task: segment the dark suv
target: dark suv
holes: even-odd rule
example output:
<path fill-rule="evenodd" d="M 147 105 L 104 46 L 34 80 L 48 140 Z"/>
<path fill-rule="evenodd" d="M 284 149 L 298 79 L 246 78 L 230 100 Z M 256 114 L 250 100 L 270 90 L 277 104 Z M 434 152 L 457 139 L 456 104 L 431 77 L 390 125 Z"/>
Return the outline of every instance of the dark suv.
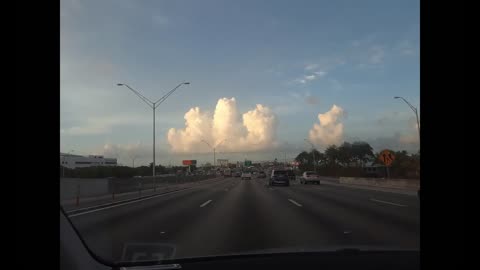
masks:
<path fill-rule="evenodd" d="M 287 170 L 272 170 L 271 175 L 269 182 L 270 187 L 271 186 L 276 185 L 282 185 L 289 186 L 290 184 L 290 180 L 289 175 Z"/>

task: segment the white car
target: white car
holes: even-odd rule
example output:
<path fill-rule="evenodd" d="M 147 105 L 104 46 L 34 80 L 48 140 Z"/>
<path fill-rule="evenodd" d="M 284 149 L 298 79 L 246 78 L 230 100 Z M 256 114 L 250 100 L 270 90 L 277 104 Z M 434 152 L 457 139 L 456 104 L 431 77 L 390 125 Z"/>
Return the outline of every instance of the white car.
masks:
<path fill-rule="evenodd" d="M 242 180 L 245 179 L 251 180 L 252 178 L 252 173 L 247 171 L 243 171 L 245 172 L 242 172 L 241 177 Z"/>
<path fill-rule="evenodd" d="M 320 184 L 320 179 L 319 175 L 312 171 L 307 171 L 303 173 L 300 183 L 303 184 L 313 183 Z"/>

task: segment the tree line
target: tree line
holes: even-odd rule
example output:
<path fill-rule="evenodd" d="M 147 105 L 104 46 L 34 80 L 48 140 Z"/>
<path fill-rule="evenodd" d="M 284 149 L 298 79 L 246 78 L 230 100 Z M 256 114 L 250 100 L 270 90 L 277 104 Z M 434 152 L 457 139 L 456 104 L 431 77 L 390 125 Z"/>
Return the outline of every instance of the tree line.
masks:
<path fill-rule="evenodd" d="M 345 142 L 339 146 L 335 145 L 329 145 L 323 153 L 313 148 L 311 151 L 303 151 L 296 156 L 295 161 L 299 163 L 298 170 L 305 171 L 311 171 L 316 170 L 320 175 L 339 177 L 339 176 L 354 177 L 382 177 L 386 176 L 387 170 L 379 159 L 379 153 L 374 152 L 373 148 L 366 142 L 358 141 L 353 143 Z M 409 154 L 405 151 L 394 151 L 390 150 L 395 156 L 395 160 L 388 169 L 390 177 L 395 178 L 419 178 L 420 164 L 420 153 Z"/>

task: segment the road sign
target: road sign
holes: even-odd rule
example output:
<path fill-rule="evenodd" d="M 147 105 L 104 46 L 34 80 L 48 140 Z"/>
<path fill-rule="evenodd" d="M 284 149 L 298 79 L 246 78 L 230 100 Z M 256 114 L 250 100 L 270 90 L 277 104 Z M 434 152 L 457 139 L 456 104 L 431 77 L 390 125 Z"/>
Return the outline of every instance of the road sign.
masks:
<path fill-rule="evenodd" d="M 390 166 L 395 159 L 395 157 L 393 153 L 388 150 L 384 150 L 380 152 L 379 157 L 380 161 L 387 166 Z"/>

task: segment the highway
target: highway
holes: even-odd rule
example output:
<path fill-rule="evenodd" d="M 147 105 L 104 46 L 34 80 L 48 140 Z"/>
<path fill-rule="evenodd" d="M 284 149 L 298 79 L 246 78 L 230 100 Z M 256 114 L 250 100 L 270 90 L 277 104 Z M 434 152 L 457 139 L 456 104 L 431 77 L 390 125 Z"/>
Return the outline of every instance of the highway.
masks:
<path fill-rule="evenodd" d="M 91 249 L 100 256 L 108 260 L 116 261 L 121 260 L 124 244 L 143 243 L 159 243 L 172 245 L 176 248 L 175 258 L 192 257 L 245 252 L 275 248 L 317 249 L 322 247 L 359 246 L 405 248 L 419 248 L 419 201 L 416 196 L 327 185 L 301 185 L 293 182 L 289 187 L 270 187 L 266 185 L 267 179 L 241 180 L 237 178 L 227 178 L 185 190 L 123 205 L 72 215 L 71 219 Z"/>

